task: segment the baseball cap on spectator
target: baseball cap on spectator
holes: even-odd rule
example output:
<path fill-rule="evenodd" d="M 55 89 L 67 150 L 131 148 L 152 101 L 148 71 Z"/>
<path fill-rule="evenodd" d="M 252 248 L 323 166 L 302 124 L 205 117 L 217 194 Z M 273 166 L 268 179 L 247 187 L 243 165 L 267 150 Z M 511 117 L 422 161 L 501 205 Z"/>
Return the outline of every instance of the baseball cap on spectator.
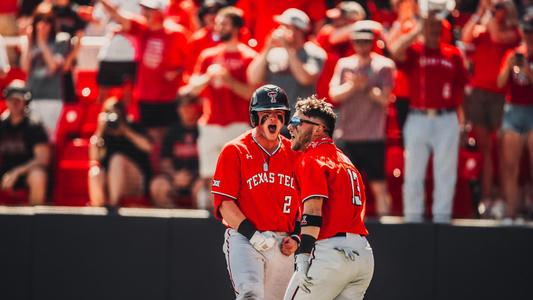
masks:
<path fill-rule="evenodd" d="M 156 10 L 160 10 L 162 11 L 166 9 L 167 7 L 167 1 L 165 0 L 140 0 L 139 3 L 140 6 L 150 9 Z"/>
<path fill-rule="evenodd" d="M 335 8 L 329 9 L 326 13 L 327 17 L 331 19 L 335 19 L 344 16 L 348 18 L 357 20 L 361 20 L 366 18 L 366 14 L 363 7 L 359 3 L 350 1 L 341 1 Z"/>
<path fill-rule="evenodd" d="M 442 19 L 446 18 L 449 13 L 455 9 L 456 4 L 455 0 L 418 0 L 419 7 L 421 16 L 425 18 L 429 15 L 429 12 L 435 12 L 437 19 Z"/>
<path fill-rule="evenodd" d="M 351 40 L 374 40 L 379 33 L 383 30 L 382 25 L 378 22 L 370 20 L 361 20 L 353 24 L 351 29 Z"/>
<path fill-rule="evenodd" d="M 32 99 L 32 95 L 30 91 L 26 86 L 26 83 L 22 80 L 18 79 L 14 79 L 16 80 L 11 81 L 8 85 L 3 91 L 3 95 L 6 99 L 10 99 L 15 98 L 28 102 Z"/>
<path fill-rule="evenodd" d="M 310 20 L 306 13 L 298 9 L 294 8 L 290 8 L 286 10 L 280 15 L 274 16 L 274 19 L 277 23 L 287 25 L 291 25 L 297 28 L 306 32 L 310 30 Z"/>
<path fill-rule="evenodd" d="M 371 20 L 361 20 L 353 24 L 351 28 L 351 40 L 373 40 L 383 29 L 382 25 L 378 22 Z"/>

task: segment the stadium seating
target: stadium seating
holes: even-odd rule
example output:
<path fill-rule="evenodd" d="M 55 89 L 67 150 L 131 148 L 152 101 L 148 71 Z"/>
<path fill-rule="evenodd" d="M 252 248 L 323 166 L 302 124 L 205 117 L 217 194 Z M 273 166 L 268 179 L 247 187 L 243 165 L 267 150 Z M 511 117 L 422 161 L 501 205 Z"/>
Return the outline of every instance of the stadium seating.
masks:
<path fill-rule="evenodd" d="M 88 192 L 88 174 L 89 168 L 88 143 L 88 139 L 78 139 L 80 138 L 66 142 L 62 151 L 58 152 L 57 166 L 55 172 L 55 178 L 53 203 L 57 205 L 76 206 L 82 206 L 87 205 L 89 201 Z"/>

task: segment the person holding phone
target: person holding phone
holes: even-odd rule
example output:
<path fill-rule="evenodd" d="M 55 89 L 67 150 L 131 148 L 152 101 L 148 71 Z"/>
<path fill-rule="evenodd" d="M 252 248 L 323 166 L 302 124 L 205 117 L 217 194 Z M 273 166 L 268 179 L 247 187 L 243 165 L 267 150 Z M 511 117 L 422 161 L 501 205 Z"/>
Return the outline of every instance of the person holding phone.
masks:
<path fill-rule="evenodd" d="M 501 165 L 503 190 L 507 206 L 505 214 L 504 224 L 520 224 L 523 220 L 521 216 L 523 204 L 520 197 L 520 191 L 518 181 L 521 158 L 524 146 L 527 145 L 530 161 L 530 169 L 533 170 L 533 117 L 533 72 L 533 13 L 529 13 L 523 19 L 521 26 L 522 45 L 508 52 L 503 61 L 498 78 L 498 87 L 506 89 L 506 103 L 504 109 L 503 121 L 501 129 L 502 133 L 502 167 Z"/>

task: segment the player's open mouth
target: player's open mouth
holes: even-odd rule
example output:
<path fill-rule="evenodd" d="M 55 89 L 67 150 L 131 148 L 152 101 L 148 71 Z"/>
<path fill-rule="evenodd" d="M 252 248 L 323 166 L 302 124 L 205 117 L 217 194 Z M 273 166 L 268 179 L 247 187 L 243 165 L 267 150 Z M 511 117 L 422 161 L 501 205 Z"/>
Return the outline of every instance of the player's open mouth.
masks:
<path fill-rule="evenodd" d="M 270 133 L 274 134 L 276 132 L 277 126 L 275 125 L 268 125 L 268 129 Z"/>

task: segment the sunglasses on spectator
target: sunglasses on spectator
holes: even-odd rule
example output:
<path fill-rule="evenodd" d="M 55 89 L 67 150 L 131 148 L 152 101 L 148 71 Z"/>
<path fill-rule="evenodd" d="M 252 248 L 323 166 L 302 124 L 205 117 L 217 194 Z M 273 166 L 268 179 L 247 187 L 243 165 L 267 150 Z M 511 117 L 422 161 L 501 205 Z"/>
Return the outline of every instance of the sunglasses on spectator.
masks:
<path fill-rule="evenodd" d="M 314 122 L 310 120 L 302 119 L 298 117 L 294 117 L 294 116 L 290 119 L 289 124 L 290 125 L 296 128 L 297 127 L 301 125 L 302 123 L 306 123 L 318 126 L 325 126 L 319 123 L 315 122 Z"/>

